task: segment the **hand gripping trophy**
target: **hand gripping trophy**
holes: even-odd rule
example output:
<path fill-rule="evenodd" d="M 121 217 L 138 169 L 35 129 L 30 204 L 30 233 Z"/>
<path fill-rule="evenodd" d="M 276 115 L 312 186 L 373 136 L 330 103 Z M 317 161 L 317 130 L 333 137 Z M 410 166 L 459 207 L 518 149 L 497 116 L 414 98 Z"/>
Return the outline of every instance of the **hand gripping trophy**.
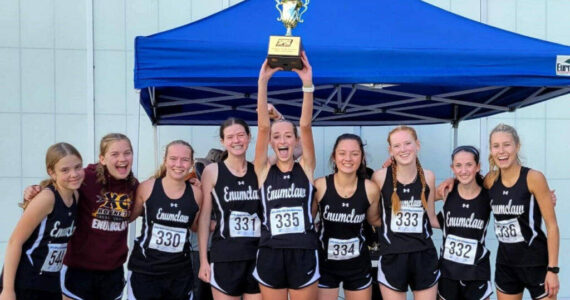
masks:
<path fill-rule="evenodd" d="M 276 20 L 283 23 L 287 30 L 285 36 L 270 36 L 267 60 L 269 64 L 272 68 L 280 67 L 285 70 L 300 69 L 304 68 L 300 57 L 302 48 L 301 39 L 300 37 L 292 36 L 292 29 L 296 27 L 298 23 L 303 23 L 302 15 L 307 11 L 310 0 L 305 0 L 303 3 L 302 0 L 276 0 L 276 9 L 280 12 L 280 17 Z"/>

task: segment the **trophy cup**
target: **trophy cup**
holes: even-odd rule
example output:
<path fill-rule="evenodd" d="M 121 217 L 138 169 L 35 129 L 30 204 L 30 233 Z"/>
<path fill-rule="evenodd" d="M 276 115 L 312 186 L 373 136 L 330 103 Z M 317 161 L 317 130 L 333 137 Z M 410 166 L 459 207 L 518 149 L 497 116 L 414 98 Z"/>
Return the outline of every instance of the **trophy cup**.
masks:
<path fill-rule="evenodd" d="M 268 64 L 273 68 L 279 67 L 289 71 L 293 69 L 302 69 L 303 65 L 301 58 L 302 45 L 300 37 L 292 36 L 292 29 L 296 27 L 298 23 L 303 23 L 301 16 L 307 11 L 310 0 L 304 0 L 304 4 L 301 0 L 276 0 L 276 9 L 280 12 L 280 17 L 276 20 L 283 23 L 287 30 L 285 36 L 270 36 L 267 60 L 268 58 Z M 302 7 L 304 9 L 300 11 Z"/>

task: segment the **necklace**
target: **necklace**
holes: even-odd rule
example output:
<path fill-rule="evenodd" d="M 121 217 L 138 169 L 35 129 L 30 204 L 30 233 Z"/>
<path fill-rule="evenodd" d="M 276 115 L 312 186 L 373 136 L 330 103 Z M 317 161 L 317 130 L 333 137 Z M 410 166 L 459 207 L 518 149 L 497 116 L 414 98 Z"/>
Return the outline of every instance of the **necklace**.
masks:
<path fill-rule="evenodd" d="M 242 163 L 241 168 L 237 169 L 232 167 L 232 166 L 227 160 L 224 162 L 226 166 L 230 171 L 233 175 L 240 177 L 244 176 L 246 174 L 247 170 L 247 162 L 245 161 Z"/>
<path fill-rule="evenodd" d="M 335 188 L 337 192 L 340 196 L 344 198 L 348 198 L 354 194 L 357 188 L 357 184 L 351 184 L 347 186 L 344 186 L 339 183 L 338 182 L 336 178 L 334 178 Z"/>

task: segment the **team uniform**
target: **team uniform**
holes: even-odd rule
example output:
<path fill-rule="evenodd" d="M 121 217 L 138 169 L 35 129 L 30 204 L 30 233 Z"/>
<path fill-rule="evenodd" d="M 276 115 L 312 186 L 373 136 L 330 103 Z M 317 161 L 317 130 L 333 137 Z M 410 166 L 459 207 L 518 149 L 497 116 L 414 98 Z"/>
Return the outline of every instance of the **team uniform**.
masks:
<path fill-rule="evenodd" d="M 255 173 L 253 164 L 248 162 L 246 174 L 241 177 L 233 175 L 224 162 L 217 162 L 218 177 L 215 185 L 211 192 L 215 217 L 218 221 L 212 237 L 212 242 L 210 250 L 211 272 L 210 282 L 211 286 L 228 295 L 239 296 L 245 293 L 252 294 L 259 293 L 259 286 L 252 274 L 255 266 L 255 258 L 260 236 L 261 222 L 259 218 L 260 206 L 260 201 L 257 177 Z"/>
<path fill-rule="evenodd" d="M 52 212 L 46 216 L 36 228 L 22 246 L 22 253 L 18 266 L 14 284 L 17 299 L 61 299 L 61 292 L 59 278 L 64 256 L 67 248 L 67 244 L 75 229 L 75 223 L 77 212 L 77 201 L 74 195 L 72 204 L 68 207 L 64 202 L 60 195 L 52 184 L 47 187 L 54 193 L 55 199 Z M 3 284 L 3 275 L 0 279 L 0 285 Z"/>
<path fill-rule="evenodd" d="M 299 164 L 295 163 L 292 170 L 288 172 L 281 172 L 276 165 L 271 166 L 261 190 L 263 210 L 263 216 L 259 246 L 254 274 L 259 283 L 271 288 L 280 289 L 284 288 L 299 289 L 309 286 L 318 280 L 320 276 L 317 250 L 319 246 L 311 212 L 314 199 L 314 188 Z"/>
<path fill-rule="evenodd" d="M 526 287 L 534 300 L 547 297 L 544 287 L 544 283 L 548 261 L 547 238 L 541 228 L 542 218 L 538 204 L 528 189 L 527 176 L 530 169 L 525 167 L 521 167 L 519 178 L 513 186 L 508 188 L 503 185 L 500 176 L 490 189 L 491 204 L 495 220 L 495 231 L 499 244 L 496 262 L 495 284 L 498 290 L 506 294 L 515 294 L 522 293 Z"/>
<path fill-rule="evenodd" d="M 155 180 L 151 194 L 144 204 L 143 224 L 140 236 L 136 239 L 134 247 L 129 260 L 128 267 L 130 271 L 129 278 L 129 299 L 192 299 L 192 289 L 193 277 L 190 253 L 189 229 L 194 221 L 199 208 L 195 200 L 192 188 L 188 182 L 182 196 L 177 199 L 171 199 L 165 194 L 162 183 L 162 178 Z"/>
<path fill-rule="evenodd" d="M 467 200 L 459 195 L 457 184 L 447 197 L 442 212 L 438 216 L 443 234 L 443 243 L 441 249 L 440 265 L 441 277 L 438 287 L 438 295 L 445 300 L 457 299 L 476 300 L 487 299 L 492 293 L 492 287 L 490 281 L 490 263 L 489 259 L 490 253 L 485 246 L 485 238 L 491 210 L 490 202 L 487 190 L 482 189 L 475 199 Z"/>
<path fill-rule="evenodd" d="M 396 214 L 392 210 L 391 196 L 393 191 L 392 169 L 388 167 L 384 184 L 381 189 L 382 199 L 382 222 L 379 232 L 379 254 L 377 282 L 393 290 L 400 292 L 406 292 L 409 284 L 412 290 L 423 290 L 431 287 L 437 283 L 440 276 L 437 253 L 431 238 L 432 230 L 426 210 L 422 206 L 421 199 L 422 183 L 421 185 L 419 170 L 414 182 L 405 185 L 397 182 L 397 193 L 401 200 L 401 208 Z M 426 184 L 425 191 L 425 199 L 429 197 L 429 188 Z"/>
<path fill-rule="evenodd" d="M 73 299 L 116 299 L 121 296 L 125 283 L 123 265 L 126 260 L 128 253 L 127 243 L 129 218 L 132 211 L 133 201 L 138 182 L 132 183 L 127 179 L 117 180 L 105 171 L 106 184 L 97 181 L 96 164 L 90 164 L 85 169 L 85 178 L 79 190 L 80 200 L 78 206 L 77 226 L 76 231 L 69 242 L 60 276 L 62 293 Z"/>
<path fill-rule="evenodd" d="M 319 253 L 321 278 L 319 280 L 319 288 L 338 288 L 340 283 L 343 282 L 343 289 L 356 291 L 368 288 L 372 282 L 370 257 L 364 234 L 364 225 L 367 221 L 366 214 L 370 205 L 365 188 L 365 179 L 358 178 L 356 192 L 350 198 L 342 198 L 336 190 L 334 183 L 334 174 L 325 177 L 326 183 L 326 191 L 319 203 L 319 208 L 322 222 L 319 231 L 319 238 L 321 245 Z"/>

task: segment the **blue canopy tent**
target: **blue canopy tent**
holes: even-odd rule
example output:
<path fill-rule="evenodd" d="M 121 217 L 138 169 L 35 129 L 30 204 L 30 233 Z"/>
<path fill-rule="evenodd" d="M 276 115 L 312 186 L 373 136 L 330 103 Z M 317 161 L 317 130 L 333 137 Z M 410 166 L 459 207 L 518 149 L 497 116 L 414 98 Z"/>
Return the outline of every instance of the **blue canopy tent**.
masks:
<path fill-rule="evenodd" d="M 523 36 L 466 19 L 417 0 L 311 1 L 303 23 L 293 30 L 293 34 L 301 37 L 314 71 L 315 96 L 314 125 L 353 125 L 426 124 L 447 122 L 456 125 L 460 121 L 508 111 L 570 93 L 570 47 Z M 259 67 L 266 55 L 269 35 L 284 35 L 285 27 L 276 20 L 278 14 L 273 0 L 246 0 L 241 3 L 203 19 L 171 30 L 144 37 L 137 37 L 135 43 L 135 87 L 141 90 L 140 102 L 154 125 L 217 125 L 230 116 L 243 118 L 250 124 L 256 124 L 256 96 Z M 293 72 L 279 72 L 270 82 L 269 100 L 288 118 L 295 120 L 300 114 L 302 96 L 299 80 Z"/>

